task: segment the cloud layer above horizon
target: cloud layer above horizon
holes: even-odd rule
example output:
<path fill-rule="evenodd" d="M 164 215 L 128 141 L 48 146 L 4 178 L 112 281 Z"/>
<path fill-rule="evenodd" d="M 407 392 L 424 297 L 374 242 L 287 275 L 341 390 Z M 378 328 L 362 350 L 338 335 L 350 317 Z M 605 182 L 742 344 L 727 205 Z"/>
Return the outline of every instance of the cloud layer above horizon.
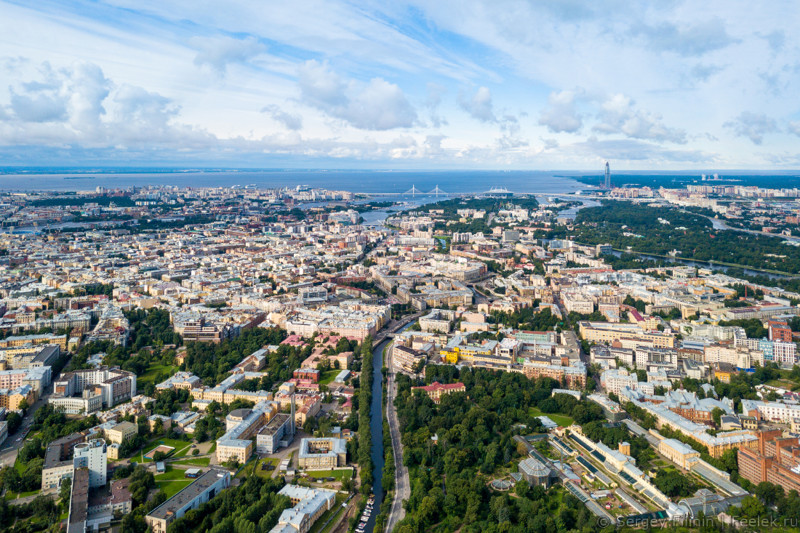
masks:
<path fill-rule="evenodd" d="M 224 4 L 193 0 L 0 1 L 0 123 L 0 165 L 74 165 L 127 164 L 322 167 L 600 169 L 606 159 L 617 169 L 783 169 L 800 167 L 800 40 L 792 21 L 800 20 L 800 3 L 779 0 L 754 10 L 752 3 L 669 1 L 655 3 L 567 0 L 409 0 L 393 2 L 326 0 L 265 1 L 230 0 Z"/>

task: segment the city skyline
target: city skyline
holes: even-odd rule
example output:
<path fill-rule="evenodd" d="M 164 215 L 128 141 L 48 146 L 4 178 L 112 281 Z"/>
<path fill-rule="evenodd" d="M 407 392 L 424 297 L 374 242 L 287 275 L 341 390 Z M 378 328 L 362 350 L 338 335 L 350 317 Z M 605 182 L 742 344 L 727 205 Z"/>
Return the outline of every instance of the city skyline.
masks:
<path fill-rule="evenodd" d="M 258 6 L 245 2 L 228 3 L 224 12 L 211 6 L 177 2 L 162 4 L 121 0 L 100 2 L 0 2 L 0 71 L 7 82 L 0 91 L 0 163 L 7 165 L 149 165 L 249 167 L 444 169 L 460 168 L 597 170 L 609 159 L 615 171 L 699 169 L 797 169 L 800 113 L 792 97 L 800 76 L 797 60 L 798 40 L 790 29 L 799 6 L 785 2 L 756 13 L 742 2 L 699 6 L 682 1 L 651 8 L 612 2 L 585 5 L 580 2 L 435 3 L 413 2 L 391 4 L 335 2 Z"/>

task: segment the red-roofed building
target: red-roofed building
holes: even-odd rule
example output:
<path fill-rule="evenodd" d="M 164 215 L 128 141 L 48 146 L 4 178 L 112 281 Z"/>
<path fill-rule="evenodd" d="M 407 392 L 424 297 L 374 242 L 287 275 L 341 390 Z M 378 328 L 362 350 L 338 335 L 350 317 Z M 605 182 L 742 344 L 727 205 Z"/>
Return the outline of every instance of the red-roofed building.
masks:
<path fill-rule="evenodd" d="M 428 386 L 412 387 L 412 390 L 423 390 L 436 404 L 440 403 L 442 395 L 458 392 L 465 392 L 465 385 L 461 382 L 450 384 L 442 384 L 438 382 L 434 382 Z"/>
<path fill-rule="evenodd" d="M 306 346 L 306 342 L 302 338 L 301 336 L 297 335 L 290 335 L 280 343 L 297 347 L 302 347 Z"/>

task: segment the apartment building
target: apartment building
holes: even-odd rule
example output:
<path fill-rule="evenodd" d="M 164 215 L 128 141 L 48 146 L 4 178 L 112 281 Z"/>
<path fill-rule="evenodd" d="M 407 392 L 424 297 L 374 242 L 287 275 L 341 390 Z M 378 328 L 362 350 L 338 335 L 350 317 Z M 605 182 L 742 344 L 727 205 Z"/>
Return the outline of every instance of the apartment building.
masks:
<path fill-rule="evenodd" d="M 779 486 L 787 493 L 792 490 L 800 491 L 800 444 L 797 437 L 782 437 L 774 432 L 760 432 L 758 449 L 741 448 L 738 452 L 738 463 L 739 475 L 755 484 L 767 481 Z"/>
<path fill-rule="evenodd" d="M 149 528 L 155 533 L 166 533 L 169 525 L 175 520 L 181 517 L 187 512 L 196 508 L 212 499 L 222 491 L 230 486 L 230 473 L 223 469 L 212 467 L 184 489 L 146 515 L 145 520 Z"/>
<path fill-rule="evenodd" d="M 79 395 L 88 390 L 101 397 L 102 406 L 109 408 L 128 400 L 136 395 L 136 375 L 130 372 L 116 368 L 103 367 L 92 369 L 78 370 L 64 374 L 54 383 L 54 393 L 50 400 L 51 403 L 58 404 L 59 400 Z"/>
<path fill-rule="evenodd" d="M 392 360 L 394 367 L 409 373 L 415 373 L 419 365 L 427 362 L 427 354 L 423 351 L 404 346 L 399 345 L 396 343 L 392 345 Z"/>
<path fill-rule="evenodd" d="M 800 418 L 800 405 L 792 403 L 785 403 L 781 401 L 775 401 L 771 402 L 754 400 L 743 399 L 741 403 L 742 415 L 753 417 L 759 420 L 789 424 L 794 420 Z"/>

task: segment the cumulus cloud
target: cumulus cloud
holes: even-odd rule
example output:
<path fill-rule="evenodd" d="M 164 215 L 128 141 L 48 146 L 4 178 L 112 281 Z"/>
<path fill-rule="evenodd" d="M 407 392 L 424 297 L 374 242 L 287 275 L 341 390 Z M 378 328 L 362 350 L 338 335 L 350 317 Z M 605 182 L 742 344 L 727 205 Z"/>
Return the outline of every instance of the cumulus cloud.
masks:
<path fill-rule="evenodd" d="M 298 81 L 303 101 L 321 110 L 329 115 L 343 120 L 357 128 L 371 130 L 384 130 L 414 126 L 417 120 L 417 113 L 399 87 L 381 78 L 373 78 L 365 85 L 350 80 L 346 80 L 331 70 L 326 61 L 322 63 L 311 59 L 300 66 L 298 73 Z"/>
<path fill-rule="evenodd" d="M 480 121 L 488 123 L 497 122 L 497 118 L 494 113 L 491 91 L 486 87 L 482 85 L 471 98 L 467 98 L 462 93 L 459 97 L 459 105 L 474 118 Z"/>
<path fill-rule="evenodd" d="M 9 87 L 10 101 L 5 119 L 17 124 L 60 124 L 82 134 L 96 134 L 105 111 L 103 104 L 109 93 L 111 84 L 98 66 L 90 63 L 78 63 L 69 68 L 55 70 L 47 63 L 43 63 L 38 69 L 39 79 L 19 83 Z M 32 129 L 40 129 L 28 126 Z"/>
<path fill-rule="evenodd" d="M 724 127 L 731 129 L 735 135 L 749 138 L 755 145 L 761 145 L 765 134 L 777 132 L 779 129 L 775 120 L 762 113 L 755 113 L 746 111 L 741 113 L 734 119 L 725 123 Z"/>
<path fill-rule="evenodd" d="M 274 120 L 281 123 L 289 130 L 296 131 L 302 129 L 302 117 L 297 114 L 293 114 L 285 111 L 276 105 L 272 104 L 261 109 L 261 112 L 269 115 Z"/>
<path fill-rule="evenodd" d="M 63 121 L 68 115 L 69 96 L 66 90 L 63 73 L 55 71 L 49 63 L 45 62 L 37 69 L 41 79 L 20 83 L 9 87 L 10 101 L 8 116 L 12 116 L 24 122 L 56 122 Z M 7 66 L 10 71 L 13 67 Z"/>
<path fill-rule="evenodd" d="M 14 89 L 11 89 L 11 100 L 10 104 L 11 110 L 16 117 L 23 121 L 30 122 L 42 122 L 61 121 L 65 119 L 67 115 L 67 98 L 63 95 L 49 91 L 42 90 L 36 91 L 36 90 L 21 94 L 17 93 Z"/>
<path fill-rule="evenodd" d="M 162 143 L 166 146 L 181 148 L 200 142 L 206 144 L 212 139 L 209 134 L 191 127 L 174 123 L 180 108 L 168 98 L 140 87 L 127 84 L 118 86 L 108 79 L 101 68 L 91 63 L 79 63 L 55 71 L 45 64 L 39 70 L 40 78 L 18 84 L 10 89 L 11 100 L 5 119 L 0 124 L 0 138 L 6 143 L 54 145 L 73 144 L 94 147 L 112 146 L 122 148 Z"/>
<path fill-rule="evenodd" d="M 189 39 L 189 45 L 197 51 L 194 62 L 197 67 L 208 66 L 219 73 L 224 74 L 229 64 L 238 63 L 243 64 L 267 51 L 267 47 L 254 37 L 248 37 L 241 39 L 225 36 L 216 36 L 214 37 L 193 37 Z"/>
<path fill-rule="evenodd" d="M 179 108 L 172 103 L 169 99 L 157 93 L 151 92 L 137 86 L 123 85 L 113 95 L 113 102 L 109 105 L 113 107 L 113 122 L 118 131 L 118 135 L 122 136 L 125 142 L 141 142 L 150 139 L 163 139 L 171 133 L 170 121 L 179 114 Z"/>
<path fill-rule="evenodd" d="M 67 89 L 70 96 L 70 116 L 72 126 L 80 131 L 97 133 L 102 126 L 101 118 L 106 112 L 103 104 L 109 94 L 112 84 L 105 76 L 101 68 L 93 63 L 79 63 L 69 75 L 69 81 L 67 85 Z"/>
<path fill-rule="evenodd" d="M 724 48 L 738 41 L 729 35 L 722 20 L 715 18 L 708 21 L 693 25 L 679 25 L 668 22 L 654 26 L 640 25 L 632 29 L 633 34 L 642 38 L 650 49 L 661 52 L 672 52 L 685 57 L 694 56 L 701 56 L 707 53 Z"/>
<path fill-rule="evenodd" d="M 628 96 L 621 94 L 615 94 L 604 102 L 598 115 L 599 123 L 594 126 L 593 130 L 599 133 L 612 134 L 622 134 L 630 138 L 660 141 L 667 141 L 682 144 L 687 142 L 685 130 L 667 127 L 662 123 L 660 115 L 636 109 L 634 101 Z"/>
<path fill-rule="evenodd" d="M 347 117 L 356 127 L 367 129 L 385 130 L 400 127 L 410 127 L 416 122 L 417 116 L 415 111 L 399 87 L 380 78 L 373 78 L 366 87 L 356 97 L 351 100 Z"/>
<path fill-rule="evenodd" d="M 569 133 L 574 133 L 580 130 L 583 124 L 582 116 L 577 112 L 576 105 L 576 97 L 583 92 L 566 91 L 553 92 L 549 95 L 547 107 L 542 110 L 538 122 L 541 125 L 546 126 L 548 130 L 554 133 L 564 132 Z"/>

